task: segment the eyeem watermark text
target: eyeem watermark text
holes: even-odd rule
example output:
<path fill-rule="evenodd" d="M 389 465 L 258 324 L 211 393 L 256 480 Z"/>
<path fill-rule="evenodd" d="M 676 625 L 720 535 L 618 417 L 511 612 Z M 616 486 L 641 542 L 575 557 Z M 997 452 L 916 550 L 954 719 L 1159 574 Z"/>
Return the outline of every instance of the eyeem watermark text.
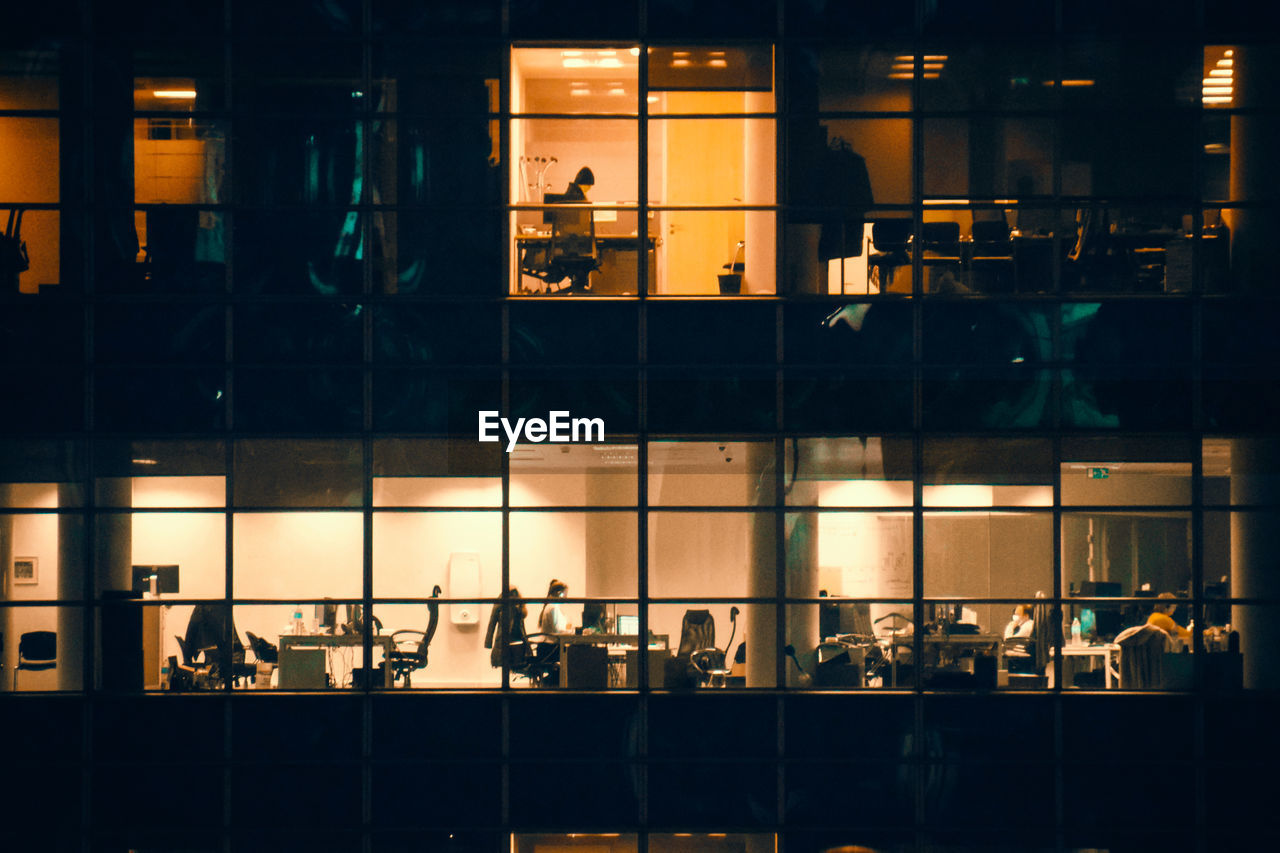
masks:
<path fill-rule="evenodd" d="M 478 412 L 478 442 L 499 442 L 501 438 L 497 431 L 500 426 L 507 439 L 506 453 L 511 453 L 518 442 L 523 441 L 538 443 L 545 441 L 552 443 L 589 442 L 603 442 L 605 433 L 603 418 L 571 418 L 569 411 L 550 411 L 546 420 L 539 418 L 518 418 L 513 424 L 496 410 Z"/>

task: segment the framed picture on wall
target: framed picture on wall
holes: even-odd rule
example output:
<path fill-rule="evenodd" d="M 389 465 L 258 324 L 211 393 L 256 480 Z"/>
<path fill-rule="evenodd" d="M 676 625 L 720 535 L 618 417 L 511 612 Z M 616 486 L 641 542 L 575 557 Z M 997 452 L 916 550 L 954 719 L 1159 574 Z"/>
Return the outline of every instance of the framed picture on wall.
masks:
<path fill-rule="evenodd" d="M 38 584 L 38 557 L 14 557 L 12 567 L 13 584 Z"/>

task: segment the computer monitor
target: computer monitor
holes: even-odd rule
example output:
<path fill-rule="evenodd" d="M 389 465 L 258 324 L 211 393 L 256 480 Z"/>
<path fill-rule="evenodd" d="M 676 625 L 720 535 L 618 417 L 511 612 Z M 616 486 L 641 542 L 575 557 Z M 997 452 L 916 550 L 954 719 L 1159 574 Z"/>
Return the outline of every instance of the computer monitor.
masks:
<path fill-rule="evenodd" d="M 638 635 L 639 631 L 639 619 L 638 615 L 618 615 L 616 618 L 616 633 L 619 635 Z"/>
<path fill-rule="evenodd" d="M 337 623 L 337 604 L 330 602 L 323 602 L 315 605 L 315 617 L 320 630 L 325 633 L 329 633 L 333 631 Z"/>
<path fill-rule="evenodd" d="M 1078 594 L 1082 597 L 1118 597 L 1122 595 L 1121 586 L 1121 582 L 1101 581 L 1083 581 Z"/>
<path fill-rule="evenodd" d="M 132 570 L 132 591 L 140 593 L 146 593 L 151 592 L 151 580 L 154 575 L 156 582 L 155 593 L 179 593 L 179 565 L 133 565 Z"/>
<path fill-rule="evenodd" d="M 839 604 L 839 633 L 866 636 L 874 635 L 870 614 L 870 604 L 865 602 Z"/>

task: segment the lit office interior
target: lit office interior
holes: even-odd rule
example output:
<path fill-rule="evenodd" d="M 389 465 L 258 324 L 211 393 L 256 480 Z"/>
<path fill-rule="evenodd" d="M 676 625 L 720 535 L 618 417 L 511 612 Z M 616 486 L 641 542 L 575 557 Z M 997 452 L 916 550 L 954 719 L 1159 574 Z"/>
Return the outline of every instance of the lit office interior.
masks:
<path fill-rule="evenodd" d="M 0 518 L 0 716 L 13 732 L 12 767 L 43 783 L 0 804 L 0 847 L 122 851 L 280 849 L 727 853 L 894 851 L 1232 849 L 1250 840 L 1265 811 L 1253 781 L 1274 766 L 1278 653 L 1276 302 L 1269 253 L 1277 227 L 1277 21 L 1217 0 L 1181 0 L 1155 19 L 1143 4 L 654 0 L 554 8 L 537 2 L 210 2 L 197 9 L 133 0 L 122 18 L 87 0 L 53 0 L 23 13 L 0 46 Z M 477 442 L 478 411 L 516 418 L 602 418 L 605 439 L 566 444 Z"/>

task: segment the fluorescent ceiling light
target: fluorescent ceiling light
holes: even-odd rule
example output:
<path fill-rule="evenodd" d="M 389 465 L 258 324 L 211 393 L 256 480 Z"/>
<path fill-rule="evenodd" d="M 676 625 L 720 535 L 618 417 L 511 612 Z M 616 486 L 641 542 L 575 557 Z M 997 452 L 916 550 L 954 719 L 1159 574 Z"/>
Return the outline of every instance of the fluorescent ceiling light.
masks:
<path fill-rule="evenodd" d="M 1229 103 L 1233 100 L 1231 96 L 1203 96 L 1203 102 L 1207 104 L 1214 103 Z"/>
<path fill-rule="evenodd" d="M 197 92 L 193 89 L 173 89 L 165 90 L 153 90 L 152 95 L 157 98 L 168 99 L 182 99 L 191 100 L 196 98 Z"/>
<path fill-rule="evenodd" d="M 599 67 L 606 68 L 619 68 L 623 67 L 623 62 L 615 57 L 605 57 L 598 61 Z"/>
<path fill-rule="evenodd" d="M 1205 86 L 1203 89 L 1203 95 L 1230 95 L 1232 92 L 1232 86 Z"/>
<path fill-rule="evenodd" d="M 724 59 L 711 59 L 708 64 L 712 67 L 724 68 L 727 67 L 727 61 Z"/>
<path fill-rule="evenodd" d="M 1227 68 L 1214 68 L 1209 71 L 1210 77 L 1233 77 L 1233 69 Z"/>
<path fill-rule="evenodd" d="M 587 67 L 591 64 L 586 59 L 575 57 L 568 57 L 563 59 L 562 60 L 562 66 L 566 68 L 582 68 Z"/>
<path fill-rule="evenodd" d="M 616 87 L 608 90 L 608 95 L 613 96 L 624 96 L 626 93 L 625 89 L 621 87 Z"/>

